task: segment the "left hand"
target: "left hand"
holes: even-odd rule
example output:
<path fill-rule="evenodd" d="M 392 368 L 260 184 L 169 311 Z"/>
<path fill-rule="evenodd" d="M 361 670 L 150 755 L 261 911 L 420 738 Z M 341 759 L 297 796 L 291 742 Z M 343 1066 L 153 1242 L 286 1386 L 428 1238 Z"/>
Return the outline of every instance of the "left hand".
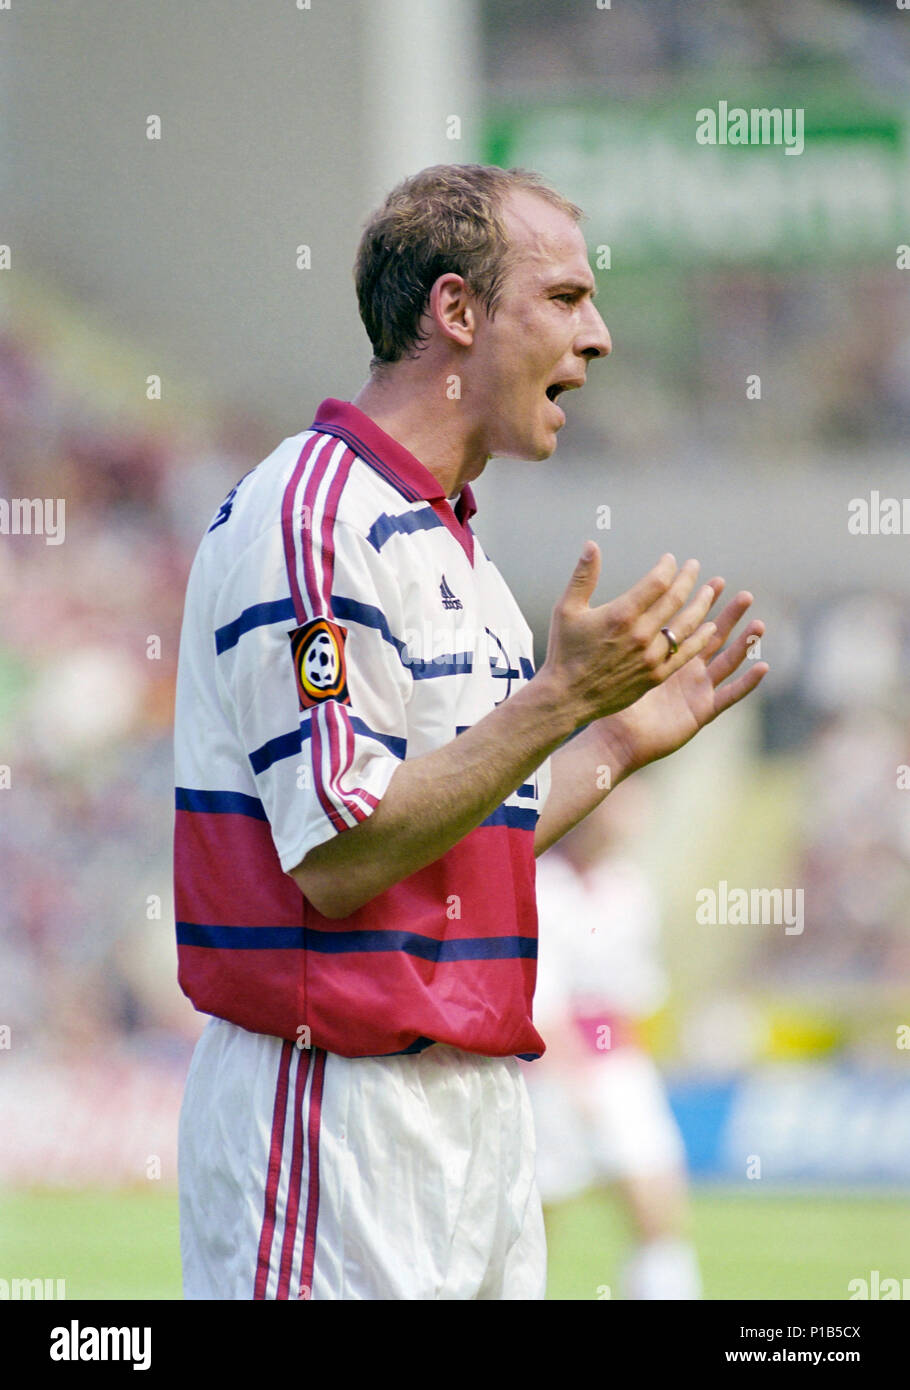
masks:
<path fill-rule="evenodd" d="M 694 657 L 661 684 L 653 688 L 628 707 L 597 722 L 603 734 L 616 749 L 626 773 L 668 755 L 688 742 L 699 730 L 755 689 L 769 669 L 767 662 L 758 661 L 726 685 L 721 684 L 744 662 L 750 637 L 760 637 L 766 629 L 762 621 L 754 618 L 724 652 L 719 652 L 732 631 L 754 601 L 752 594 L 742 590 L 728 603 L 715 620 L 716 630 L 700 654 Z M 717 599 L 724 588 L 724 580 L 717 578 L 709 581 Z"/>

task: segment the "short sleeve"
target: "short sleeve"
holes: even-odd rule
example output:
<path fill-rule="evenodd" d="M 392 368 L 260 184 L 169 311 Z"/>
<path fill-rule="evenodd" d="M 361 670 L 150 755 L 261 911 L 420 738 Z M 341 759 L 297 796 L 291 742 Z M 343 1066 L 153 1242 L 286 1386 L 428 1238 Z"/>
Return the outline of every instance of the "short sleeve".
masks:
<path fill-rule="evenodd" d="M 289 542 L 280 525 L 267 530 L 234 565 L 219 594 L 216 607 L 217 682 L 220 700 L 248 761 L 283 870 L 290 873 L 313 847 L 364 820 L 374 811 L 407 750 L 407 709 L 413 679 L 402 656 L 400 590 L 394 573 L 363 535 L 345 523 L 335 521 L 329 545 L 323 535 L 317 552 L 303 530 Z"/>

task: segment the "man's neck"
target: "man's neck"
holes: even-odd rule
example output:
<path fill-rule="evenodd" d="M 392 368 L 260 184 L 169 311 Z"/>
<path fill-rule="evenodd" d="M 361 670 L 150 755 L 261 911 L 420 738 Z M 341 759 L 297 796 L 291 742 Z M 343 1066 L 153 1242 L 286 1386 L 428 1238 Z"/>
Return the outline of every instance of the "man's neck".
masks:
<path fill-rule="evenodd" d="M 375 373 L 351 402 L 384 431 L 407 449 L 438 480 L 448 498 L 455 498 L 466 484 L 479 476 L 487 461 L 480 448 L 473 446 L 465 428 L 465 415 L 462 403 L 447 396 L 444 381 L 429 383 L 408 372 L 406 364 L 396 365 L 395 370 Z"/>

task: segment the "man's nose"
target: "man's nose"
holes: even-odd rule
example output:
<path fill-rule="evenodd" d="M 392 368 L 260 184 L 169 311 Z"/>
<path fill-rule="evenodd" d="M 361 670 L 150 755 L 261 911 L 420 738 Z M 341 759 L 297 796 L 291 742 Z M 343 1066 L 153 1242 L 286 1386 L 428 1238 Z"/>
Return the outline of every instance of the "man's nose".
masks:
<path fill-rule="evenodd" d="M 581 337 L 580 353 L 591 360 L 608 356 L 612 350 L 612 342 L 610 334 L 602 318 L 597 310 L 593 305 L 589 305 L 589 316 Z"/>

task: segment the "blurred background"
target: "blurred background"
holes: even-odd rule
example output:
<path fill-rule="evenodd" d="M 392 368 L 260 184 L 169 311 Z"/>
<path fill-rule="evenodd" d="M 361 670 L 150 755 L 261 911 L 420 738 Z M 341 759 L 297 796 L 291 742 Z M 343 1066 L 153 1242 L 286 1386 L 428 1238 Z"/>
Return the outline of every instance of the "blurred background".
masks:
<path fill-rule="evenodd" d="M 357 315 L 350 268 L 364 216 L 398 178 L 429 163 L 482 161 L 535 168 L 586 209 L 584 229 L 615 351 L 569 404 L 557 455 L 541 465 L 496 460 L 478 484 L 477 534 L 517 595 L 544 652 L 549 611 L 588 536 L 603 549 L 602 601 L 625 589 L 667 549 L 754 593 L 770 672 L 756 697 L 647 775 L 647 811 L 627 849 L 657 900 L 667 990 L 641 1028 L 665 1080 L 694 1183 L 694 1233 L 707 1297 L 846 1298 L 849 1280 L 910 1275 L 910 741 L 909 535 L 876 519 L 910 492 L 910 12 L 855 0 L 615 0 L 342 0 L 195 0 L 38 0 L 0 12 L 0 499 L 63 499 L 66 535 L 20 534 L 0 508 L 0 1277 L 65 1278 L 69 1297 L 178 1297 L 175 1123 L 189 1056 L 202 1022 L 177 989 L 171 887 L 173 691 L 184 587 L 196 545 L 227 490 L 285 437 L 308 427 L 322 398 L 357 393 L 370 355 Z M 581 1192 L 551 1213 L 551 1297 L 593 1298 L 610 1283 L 626 1237 L 621 1210 Z M 724 99 L 731 106 L 805 109 L 805 151 L 698 144 L 695 113 Z M 802 891 L 803 926 L 698 922 L 697 893 L 732 888 Z"/>

